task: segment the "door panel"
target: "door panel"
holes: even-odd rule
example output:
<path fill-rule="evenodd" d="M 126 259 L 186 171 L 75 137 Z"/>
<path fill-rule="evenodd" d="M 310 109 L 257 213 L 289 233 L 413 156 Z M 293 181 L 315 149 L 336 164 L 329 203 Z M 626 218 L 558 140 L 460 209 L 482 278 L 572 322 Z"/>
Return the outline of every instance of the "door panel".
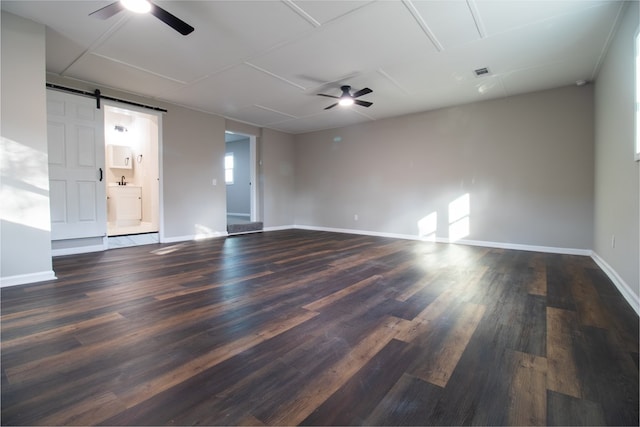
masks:
<path fill-rule="evenodd" d="M 50 198 L 52 225 L 52 240 L 106 236 L 106 191 L 104 181 L 100 180 L 100 169 L 105 167 L 103 119 L 102 111 L 96 109 L 94 99 L 48 90 L 47 95 L 50 193 Z"/>
<path fill-rule="evenodd" d="M 66 163 L 66 155 L 64 142 L 65 138 L 65 126 L 61 123 L 52 122 L 49 119 L 47 131 L 48 139 L 48 157 L 49 165 L 53 165 L 64 166 Z"/>
<path fill-rule="evenodd" d="M 78 158 L 77 165 L 80 167 L 86 167 L 96 169 L 100 166 L 96 164 L 96 149 L 95 132 L 93 128 L 84 126 L 79 126 L 77 129 L 77 137 L 78 147 L 77 154 Z"/>
<path fill-rule="evenodd" d="M 66 181 L 58 180 L 50 180 L 50 204 L 52 228 L 56 228 L 57 224 L 67 222 L 66 198 L 67 200 Z"/>

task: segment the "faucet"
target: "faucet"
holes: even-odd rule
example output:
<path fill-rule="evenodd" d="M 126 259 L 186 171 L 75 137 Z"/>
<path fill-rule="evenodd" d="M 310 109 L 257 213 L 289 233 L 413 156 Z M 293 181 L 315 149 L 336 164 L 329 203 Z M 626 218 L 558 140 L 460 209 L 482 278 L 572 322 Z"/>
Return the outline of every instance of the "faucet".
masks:
<path fill-rule="evenodd" d="M 126 185 L 125 178 L 125 176 L 123 176 L 122 175 L 121 180 L 119 184 L 122 185 Z"/>

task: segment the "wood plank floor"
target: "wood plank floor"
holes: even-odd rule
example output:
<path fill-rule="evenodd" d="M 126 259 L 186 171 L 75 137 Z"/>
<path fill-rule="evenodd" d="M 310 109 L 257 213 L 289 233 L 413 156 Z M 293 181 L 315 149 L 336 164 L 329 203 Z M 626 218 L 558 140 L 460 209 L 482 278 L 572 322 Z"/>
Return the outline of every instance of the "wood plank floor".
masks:
<path fill-rule="evenodd" d="M 638 316 L 589 257 L 535 253 L 300 230 L 288 230 L 177 244 L 151 245 L 53 259 L 59 280 L 1 289 L 2 425 L 612 425 L 639 425 Z"/>

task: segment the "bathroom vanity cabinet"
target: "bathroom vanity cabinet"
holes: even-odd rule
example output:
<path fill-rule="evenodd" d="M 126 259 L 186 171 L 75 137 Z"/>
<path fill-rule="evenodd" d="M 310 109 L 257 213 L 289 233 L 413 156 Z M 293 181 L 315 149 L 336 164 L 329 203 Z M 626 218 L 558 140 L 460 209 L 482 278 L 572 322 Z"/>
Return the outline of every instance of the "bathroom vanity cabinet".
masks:
<path fill-rule="evenodd" d="M 109 221 L 119 226 L 134 226 L 140 224 L 142 216 L 142 188 L 137 186 L 110 186 L 108 189 L 108 213 Z"/>

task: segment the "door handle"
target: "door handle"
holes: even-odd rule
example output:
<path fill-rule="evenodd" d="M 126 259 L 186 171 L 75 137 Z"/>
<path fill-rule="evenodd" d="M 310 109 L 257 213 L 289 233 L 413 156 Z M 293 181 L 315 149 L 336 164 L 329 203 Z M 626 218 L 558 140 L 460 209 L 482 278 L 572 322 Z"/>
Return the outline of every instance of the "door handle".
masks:
<path fill-rule="evenodd" d="M 102 168 L 99 168 L 99 181 L 102 182 L 103 178 L 103 172 Z"/>

